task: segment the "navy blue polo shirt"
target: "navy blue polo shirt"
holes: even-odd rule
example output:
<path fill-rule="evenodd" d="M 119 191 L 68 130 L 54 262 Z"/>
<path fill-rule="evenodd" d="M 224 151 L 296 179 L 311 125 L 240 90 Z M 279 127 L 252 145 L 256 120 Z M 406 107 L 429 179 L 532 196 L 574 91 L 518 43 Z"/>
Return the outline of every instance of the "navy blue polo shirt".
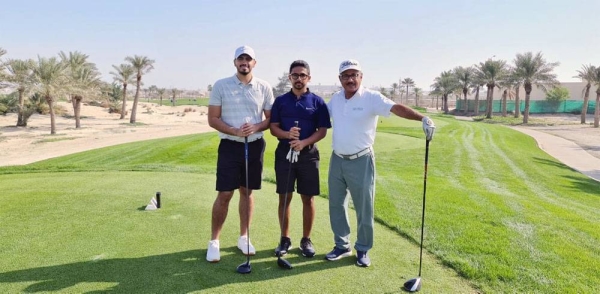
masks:
<path fill-rule="evenodd" d="M 294 125 L 294 121 L 298 121 L 298 127 L 300 127 L 300 140 L 308 138 L 319 128 L 331 128 L 331 122 L 327 106 L 322 98 L 314 94 L 309 91 L 303 94 L 298 98 L 291 90 L 275 99 L 271 112 L 270 123 L 279 123 L 282 130 L 289 131 Z M 289 139 L 283 139 L 279 138 L 280 143 L 289 143 Z"/>

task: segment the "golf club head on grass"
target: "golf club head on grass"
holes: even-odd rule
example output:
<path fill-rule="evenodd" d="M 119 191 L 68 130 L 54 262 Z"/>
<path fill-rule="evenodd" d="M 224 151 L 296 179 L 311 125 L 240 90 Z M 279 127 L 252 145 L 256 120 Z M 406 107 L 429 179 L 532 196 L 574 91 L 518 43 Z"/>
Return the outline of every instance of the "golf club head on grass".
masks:
<path fill-rule="evenodd" d="M 251 266 L 249 262 L 249 261 L 239 265 L 237 268 L 237 272 L 241 274 L 246 274 L 251 273 Z"/>
<path fill-rule="evenodd" d="M 281 259 L 281 255 L 279 252 L 277 263 L 279 267 L 286 269 L 291 269 L 293 268 L 292 264 L 288 261 L 282 258 Z"/>
<path fill-rule="evenodd" d="M 417 277 L 409 280 L 404 283 L 404 290 L 408 291 L 409 292 L 416 292 L 420 290 L 421 288 L 421 277 Z"/>

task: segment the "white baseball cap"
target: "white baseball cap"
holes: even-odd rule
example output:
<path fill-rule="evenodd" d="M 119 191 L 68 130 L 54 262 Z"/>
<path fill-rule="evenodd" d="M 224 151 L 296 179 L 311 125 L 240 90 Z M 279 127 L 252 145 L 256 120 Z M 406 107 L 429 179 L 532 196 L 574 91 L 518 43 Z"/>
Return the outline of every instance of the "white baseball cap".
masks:
<path fill-rule="evenodd" d="M 254 50 L 250 47 L 245 45 L 236 49 L 234 59 L 237 59 L 240 55 L 245 54 L 249 55 L 252 59 L 255 59 L 255 55 Z"/>
<path fill-rule="evenodd" d="M 340 74 L 347 70 L 352 69 L 357 70 L 362 72 L 361 67 L 358 61 L 353 59 L 349 59 L 342 62 L 339 67 L 339 74 Z"/>

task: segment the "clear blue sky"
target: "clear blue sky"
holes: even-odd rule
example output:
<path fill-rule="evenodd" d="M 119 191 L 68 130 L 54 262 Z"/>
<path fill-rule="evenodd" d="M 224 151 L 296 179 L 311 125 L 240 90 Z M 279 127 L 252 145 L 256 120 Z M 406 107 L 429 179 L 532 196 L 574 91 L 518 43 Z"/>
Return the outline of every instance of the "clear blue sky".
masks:
<path fill-rule="evenodd" d="M 59 0 L 47 1 L 16 1 L 0 0 L 0 46 L 8 51 L 7 58 L 31 58 L 56 56 L 59 51 L 80 51 L 90 56 L 90 61 L 96 63 L 106 81 L 110 81 L 111 65 L 119 65 L 128 55 L 144 55 L 156 60 L 155 69 L 144 78 L 146 86 L 204 89 L 218 79 L 234 74 L 233 55 L 236 47 L 246 44 L 255 48 L 258 62 L 254 74 L 274 84 L 294 59 L 305 59 L 311 66 L 313 84 L 334 85 L 337 81 L 337 67 L 342 60 L 351 58 L 359 60 L 363 67 L 365 86 L 389 86 L 401 78 L 412 77 L 417 86 L 427 90 L 441 71 L 482 62 L 491 57 L 512 62 L 516 53 L 542 51 L 547 61 L 562 63 L 555 71 L 562 82 L 577 81 L 573 77 L 583 64 L 600 65 L 600 25 L 595 15 L 600 9 L 599 0 L 545 1 L 530 0 L 484 1 L 452 1 L 348 0 L 342 1 L 210 0 L 190 1 L 118 0 L 76 1 Z"/>

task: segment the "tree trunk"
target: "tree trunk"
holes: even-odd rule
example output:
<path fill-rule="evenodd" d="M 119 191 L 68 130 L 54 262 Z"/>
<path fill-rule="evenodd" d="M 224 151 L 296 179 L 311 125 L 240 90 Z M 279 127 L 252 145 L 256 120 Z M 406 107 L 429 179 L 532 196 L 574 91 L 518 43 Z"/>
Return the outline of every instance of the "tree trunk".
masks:
<path fill-rule="evenodd" d="M 436 96 L 436 110 L 439 110 L 439 96 Z"/>
<path fill-rule="evenodd" d="M 519 118 L 520 114 L 520 86 L 516 86 L 515 89 L 515 105 L 514 118 Z"/>
<path fill-rule="evenodd" d="M 51 135 L 55 135 L 56 133 L 56 129 L 55 116 L 53 108 L 53 98 L 50 96 L 46 96 L 45 98 L 47 102 L 49 107 L 49 111 L 51 123 Z"/>
<path fill-rule="evenodd" d="M 443 109 L 445 114 L 448 114 L 449 113 L 448 100 L 448 94 L 444 94 L 443 97 Z"/>
<path fill-rule="evenodd" d="M 530 92 L 526 91 L 525 102 L 525 107 L 523 117 L 523 123 L 526 124 L 528 123 L 529 114 L 530 104 Z"/>
<path fill-rule="evenodd" d="M 596 92 L 597 94 L 596 100 L 594 118 L 594 128 L 598 128 L 600 125 L 600 86 Z"/>
<path fill-rule="evenodd" d="M 74 109 L 74 113 L 76 125 L 76 128 L 80 128 L 81 127 L 80 120 L 80 114 L 82 97 L 78 95 L 75 95 L 73 98 Z"/>
<path fill-rule="evenodd" d="M 531 83 L 527 82 L 525 83 L 524 84 L 524 89 L 526 93 L 525 100 L 525 107 L 523 117 L 523 123 L 528 123 L 529 114 L 530 108 L 530 94 L 532 90 L 532 86 Z"/>
<path fill-rule="evenodd" d="M 505 89 L 502 96 L 502 117 L 506 117 L 507 115 L 507 99 L 508 91 L 509 90 Z"/>
<path fill-rule="evenodd" d="M 493 96 L 493 92 L 494 86 L 488 86 L 488 92 L 486 102 L 487 102 L 486 117 L 486 118 L 490 119 L 492 118 Z"/>
<path fill-rule="evenodd" d="M 479 96 L 480 88 L 481 87 L 477 86 L 476 91 L 475 100 L 474 111 L 474 115 L 477 116 L 479 115 Z"/>
<path fill-rule="evenodd" d="M 130 119 L 130 123 L 133 124 L 136 122 L 136 115 L 137 107 L 139 96 L 140 89 L 141 83 L 141 75 L 138 74 L 137 78 L 137 82 L 135 95 L 133 104 L 132 109 L 132 111 Z"/>
<path fill-rule="evenodd" d="M 464 101 L 464 105 L 463 110 L 464 114 L 466 115 L 468 111 L 468 103 L 467 96 L 468 90 L 467 88 L 463 88 Z"/>
<path fill-rule="evenodd" d="M 18 127 L 23 126 L 23 127 L 27 126 L 27 125 L 24 113 L 24 90 L 26 89 L 20 88 L 18 90 L 19 95 L 18 114 L 18 118 L 16 126 Z"/>
<path fill-rule="evenodd" d="M 583 124 L 587 123 L 586 122 L 586 116 L 589 100 L 589 94 L 591 86 L 591 85 L 592 84 L 588 83 L 585 88 L 584 100 L 583 103 L 581 111 L 581 119 L 580 123 Z"/>
<path fill-rule="evenodd" d="M 127 83 L 124 83 L 123 86 L 123 96 L 122 107 L 120 117 L 119 119 L 123 119 L 125 118 L 126 108 L 126 99 Z"/>

